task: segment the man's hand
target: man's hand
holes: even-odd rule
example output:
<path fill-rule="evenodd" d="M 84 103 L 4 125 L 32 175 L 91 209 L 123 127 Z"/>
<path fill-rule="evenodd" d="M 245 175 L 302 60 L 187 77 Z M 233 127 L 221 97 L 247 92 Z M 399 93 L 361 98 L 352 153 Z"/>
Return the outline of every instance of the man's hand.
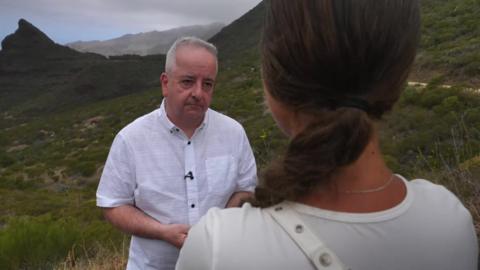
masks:
<path fill-rule="evenodd" d="M 164 227 L 162 234 L 162 239 L 168 242 L 176 247 L 180 249 L 182 247 L 185 240 L 188 234 L 188 232 L 190 228 L 190 226 L 183 224 L 165 224 Z"/>
<path fill-rule="evenodd" d="M 189 230 L 189 226 L 184 224 L 163 224 L 151 217 L 135 207 L 130 205 L 125 205 L 113 208 L 102 208 L 106 219 L 116 227 L 129 234 L 130 234 L 146 238 L 163 240 L 179 248 L 182 246 Z"/>

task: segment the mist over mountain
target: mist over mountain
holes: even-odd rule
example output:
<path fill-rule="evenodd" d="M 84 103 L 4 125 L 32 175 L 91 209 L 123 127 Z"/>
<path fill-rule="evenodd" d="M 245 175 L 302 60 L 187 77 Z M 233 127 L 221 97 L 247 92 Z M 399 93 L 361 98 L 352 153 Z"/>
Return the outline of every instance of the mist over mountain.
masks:
<path fill-rule="evenodd" d="M 163 31 L 156 31 L 134 34 L 128 34 L 118 38 L 102 41 L 79 41 L 66 44 L 69 47 L 81 52 L 92 52 L 107 56 L 118 55 L 140 55 L 142 56 L 156 54 L 165 54 L 174 41 L 180 37 L 185 36 L 195 36 L 205 40 L 207 40 L 220 31 L 225 25 L 221 23 L 213 23 L 206 25 L 198 25 L 181 27 Z"/>

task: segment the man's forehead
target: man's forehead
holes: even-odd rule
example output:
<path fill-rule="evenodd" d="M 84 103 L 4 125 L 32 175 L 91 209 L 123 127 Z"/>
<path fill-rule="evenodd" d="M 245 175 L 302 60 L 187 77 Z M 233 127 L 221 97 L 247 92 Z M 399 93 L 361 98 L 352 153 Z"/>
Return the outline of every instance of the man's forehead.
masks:
<path fill-rule="evenodd" d="M 173 73 L 177 76 L 185 76 L 196 77 L 200 76 L 205 77 L 209 77 L 213 80 L 216 76 L 217 70 L 217 60 L 215 56 L 210 52 L 204 48 L 199 47 L 185 46 L 181 50 L 177 50 L 176 55 L 176 59 L 175 63 L 172 68 Z"/>
<path fill-rule="evenodd" d="M 215 75 L 209 76 L 210 75 L 191 73 L 193 72 L 183 72 L 179 71 L 174 73 L 176 78 L 181 79 L 197 79 L 199 78 L 203 80 L 210 80 L 215 81 Z"/>

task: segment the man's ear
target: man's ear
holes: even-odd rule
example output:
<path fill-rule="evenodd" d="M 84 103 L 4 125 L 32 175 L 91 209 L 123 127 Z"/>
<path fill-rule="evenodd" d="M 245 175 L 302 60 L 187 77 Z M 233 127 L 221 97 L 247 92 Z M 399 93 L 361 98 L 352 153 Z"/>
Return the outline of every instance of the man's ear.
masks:
<path fill-rule="evenodd" d="M 162 95 L 165 97 L 169 96 L 168 95 L 168 75 L 164 72 L 160 75 L 160 79 L 162 90 Z"/>

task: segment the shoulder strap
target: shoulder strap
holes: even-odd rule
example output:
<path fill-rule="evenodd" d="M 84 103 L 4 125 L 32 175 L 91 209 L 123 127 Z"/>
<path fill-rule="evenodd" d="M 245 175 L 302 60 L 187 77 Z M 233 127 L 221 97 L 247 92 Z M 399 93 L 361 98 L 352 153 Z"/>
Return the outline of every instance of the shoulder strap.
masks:
<path fill-rule="evenodd" d="M 346 269 L 333 251 L 328 248 L 301 220 L 297 215 L 295 211 L 291 209 L 288 203 L 283 202 L 269 208 L 265 209 L 284 230 L 311 261 L 317 269 L 340 270 L 346 270 Z"/>

